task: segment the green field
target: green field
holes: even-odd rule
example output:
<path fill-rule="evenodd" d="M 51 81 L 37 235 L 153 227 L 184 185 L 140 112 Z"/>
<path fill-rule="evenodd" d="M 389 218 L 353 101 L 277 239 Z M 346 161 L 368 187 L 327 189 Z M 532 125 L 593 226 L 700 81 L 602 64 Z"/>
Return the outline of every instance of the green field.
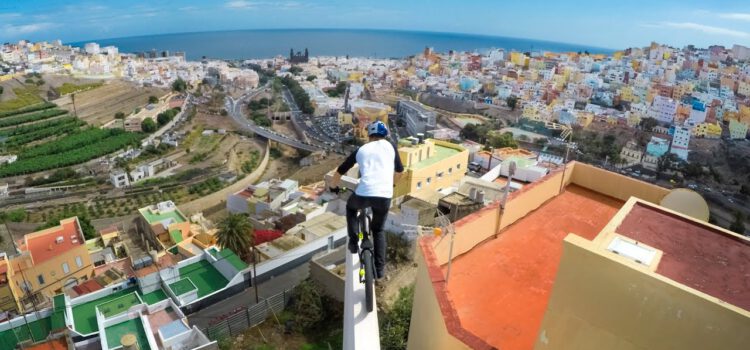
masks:
<path fill-rule="evenodd" d="M 194 290 L 198 288 L 188 279 L 186 278 L 182 279 L 177 282 L 170 284 L 169 286 L 172 290 L 176 296 L 178 296 Z"/>
<path fill-rule="evenodd" d="M 100 83 L 82 84 L 78 85 L 69 83 L 65 83 L 56 88 L 57 92 L 61 95 L 65 95 L 81 91 L 93 89 L 101 86 L 104 84 Z"/>
<path fill-rule="evenodd" d="M 37 94 L 37 90 L 34 88 L 25 87 L 27 88 L 17 88 L 13 89 L 16 96 L 16 99 L 0 102 L 0 116 L 4 116 L 4 112 L 12 112 L 32 105 L 39 104 L 44 102 Z"/>

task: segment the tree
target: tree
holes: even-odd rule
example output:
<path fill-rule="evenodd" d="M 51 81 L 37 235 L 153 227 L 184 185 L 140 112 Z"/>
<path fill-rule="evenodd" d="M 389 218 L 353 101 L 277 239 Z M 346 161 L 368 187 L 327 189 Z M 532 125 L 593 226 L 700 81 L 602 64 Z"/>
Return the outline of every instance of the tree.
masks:
<path fill-rule="evenodd" d="M 296 66 L 293 66 L 288 70 L 291 74 L 296 75 L 297 75 L 303 71 L 304 70 L 300 67 Z"/>
<path fill-rule="evenodd" d="M 513 133 L 507 132 L 500 135 L 494 135 L 489 138 L 488 143 L 491 147 L 498 148 L 506 148 L 504 147 L 518 148 L 518 143 L 513 137 Z"/>
<path fill-rule="evenodd" d="M 240 214 L 230 214 L 223 219 L 218 223 L 217 242 L 223 248 L 227 248 L 233 251 L 241 257 L 247 257 L 253 244 L 254 238 L 254 229 L 247 216 Z"/>
<path fill-rule="evenodd" d="M 471 140 L 477 142 L 482 142 L 484 138 L 486 138 L 488 132 L 487 128 L 481 125 L 471 123 L 467 123 L 461 130 L 460 135 L 462 138 Z"/>
<path fill-rule="evenodd" d="M 295 327 L 298 331 L 303 332 L 311 329 L 317 325 L 323 319 L 325 311 L 323 307 L 321 295 L 313 281 L 306 279 L 293 290 L 293 298 L 294 302 L 290 310 L 294 316 Z"/>
<path fill-rule="evenodd" d="M 145 119 L 144 119 L 141 125 L 141 128 L 143 132 L 147 133 L 151 133 L 157 130 L 157 126 L 153 119 L 151 118 L 147 118 Z"/>
<path fill-rule="evenodd" d="M 314 75 L 310 75 L 305 79 L 310 82 L 314 81 L 317 77 Z"/>
<path fill-rule="evenodd" d="M 645 117 L 647 118 L 643 118 L 640 122 L 640 126 L 645 130 L 648 131 L 652 131 L 654 127 L 655 127 L 659 124 L 658 123 L 656 119 L 649 117 Z"/>
<path fill-rule="evenodd" d="M 177 92 L 185 92 L 187 89 L 187 84 L 182 78 L 178 78 L 173 82 L 172 86 L 172 90 L 176 91 Z"/>
<path fill-rule="evenodd" d="M 414 286 L 401 288 L 397 299 L 394 303 L 390 310 L 386 311 L 380 321 L 380 332 L 381 346 L 385 349 L 395 349 L 399 350 L 406 349 L 412 311 L 414 292 Z"/>
<path fill-rule="evenodd" d="M 506 98 L 506 103 L 509 108 L 511 108 L 511 110 L 515 110 L 517 106 L 517 97 L 513 96 L 510 96 Z"/>
<path fill-rule="evenodd" d="M 150 104 L 154 104 L 159 102 L 159 100 L 156 96 L 152 95 L 148 97 L 148 103 Z"/>
<path fill-rule="evenodd" d="M 744 235 L 745 231 L 745 225 L 744 223 L 745 219 L 744 215 L 740 212 L 735 210 L 734 215 L 734 222 L 730 225 L 729 229 L 737 233 Z"/>
<path fill-rule="evenodd" d="M 157 115 L 157 122 L 159 126 L 161 126 L 165 125 L 170 122 L 172 118 L 167 114 L 163 113 L 161 113 Z"/>
<path fill-rule="evenodd" d="M 124 112 L 117 112 L 114 117 L 117 119 L 125 119 L 125 115 Z"/>

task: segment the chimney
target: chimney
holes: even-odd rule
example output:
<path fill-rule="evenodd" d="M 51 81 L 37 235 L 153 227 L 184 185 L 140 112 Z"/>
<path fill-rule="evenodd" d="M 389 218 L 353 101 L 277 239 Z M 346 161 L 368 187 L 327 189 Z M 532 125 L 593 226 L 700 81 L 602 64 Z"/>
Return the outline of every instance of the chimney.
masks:
<path fill-rule="evenodd" d="M 475 202 L 479 203 L 483 203 L 484 201 L 485 192 L 481 190 L 476 193 L 476 195 Z"/>

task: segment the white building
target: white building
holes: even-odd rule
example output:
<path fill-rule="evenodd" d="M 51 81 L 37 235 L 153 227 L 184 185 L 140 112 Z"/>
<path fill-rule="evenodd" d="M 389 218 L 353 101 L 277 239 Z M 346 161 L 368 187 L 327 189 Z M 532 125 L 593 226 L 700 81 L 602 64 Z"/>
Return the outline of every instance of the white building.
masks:
<path fill-rule="evenodd" d="M 673 99 L 665 97 L 658 95 L 660 96 L 655 96 L 651 109 L 649 111 L 649 116 L 655 119 L 660 122 L 671 124 L 674 119 L 678 106 L 678 102 Z"/>
<path fill-rule="evenodd" d="M 126 172 L 120 169 L 117 169 L 110 173 L 110 181 L 114 187 L 119 188 L 126 187 L 130 186 L 130 182 L 128 176 Z"/>
<path fill-rule="evenodd" d="M 98 43 L 92 43 L 94 42 L 90 43 L 86 43 L 84 47 L 84 51 L 89 54 L 93 55 L 101 53 L 100 52 L 100 47 Z"/>
<path fill-rule="evenodd" d="M 690 129 L 684 127 L 676 126 L 674 133 L 671 147 L 670 152 L 676 155 L 681 159 L 687 161 L 689 151 L 688 147 L 690 139 L 691 133 Z"/>

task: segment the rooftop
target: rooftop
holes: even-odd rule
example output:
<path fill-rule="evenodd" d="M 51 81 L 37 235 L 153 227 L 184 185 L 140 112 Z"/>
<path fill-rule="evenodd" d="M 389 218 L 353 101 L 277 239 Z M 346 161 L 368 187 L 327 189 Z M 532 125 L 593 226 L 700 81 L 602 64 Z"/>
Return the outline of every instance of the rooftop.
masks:
<path fill-rule="evenodd" d="M 435 154 L 431 157 L 421 160 L 423 161 L 416 162 L 412 164 L 411 168 L 416 169 L 421 169 L 433 165 L 442 161 L 452 156 L 461 152 L 459 149 L 453 148 L 448 147 L 435 143 Z"/>
<path fill-rule="evenodd" d="M 108 346 L 112 349 L 120 346 L 121 339 L 125 334 L 132 333 L 136 335 L 138 346 L 139 349 L 146 350 L 150 350 L 149 344 L 145 333 L 143 323 L 140 318 L 135 318 L 106 328 L 105 332 Z"/>
<path fill-rule="evenodd" d="M 209 252 L 215 257 L 220 260 L 225 259 L 235 268 L 239 271 L 245 269 L 248 265 L 237 256 L 233 251 L 229 249 L 225 249 L 218 251 L 215 249 L 210 249 Z"/>
<path fill-rule="evenodd" d="M 197 262 L 180 268 L 179 270 L 181 278 L 190 278 L 191 282 L 198 288 L 198 297 L 200 298 L 204 296 L 215 292 L 223 288 L 227 285 L 228 281 L 219 271 L 214 268 L 210 262 L 205 260 L 201 260 Z"/>
<path fill-rule="evenodd" d="M 194 290 L 198 288 L 187 278 L 186 279 L 182 279 L 176 282 L 169 285 L 169 286 L 173 291 L 178 296 Z"/>
<path fill-rule="evenodd" d="M 158 222 L 168 221 L 168 223 L 181 223 L 187 221 L 185 217 L 173 203 L 172 207 L 159 209 L 158 205 L 149 206 L 139 209 L 140 213 L 149 224 L 152 225 Z M 158 204 L 167 203 L 165 202 L 161 203 Z"/>
<path fill-rule="evenodd" d="M 449 296 L 455 307 L 462 326 L 492 346 L 507 349 L 532 349 L 547 306 L 562 252 L 562 242 L 566 235 L 573 232 L 590 240 L 594 238 L 620 208 L 623 202 L 571 184 L 563 193 L 553 198 L 506 229 L 496 239 L 488 241 L 454 260 L 448 287 Z M 491 293 L 487 293 L 487 286 L 499 286 Z"/>
<path fill-rule="evenodd" d="M 40 264 L 52 258 L 60 255 L 85 243 L 79 228 L 76 217 L 65 219 L 60 221 L 60 225 L 33 233 L 24 236 L 26 248 L 30 253 L 34 264 Z"/>
<path fill-rule="evenodd" d="M 143 303 L 136 292 L 132 292 L 115 299 L 113 299 L 97 305 L 97 309 L 103 314 L 105 318 L 109 318 L 120 314 L 127 311 L 130 307 Z"/>
<path fill-rule="evenodd" d="M 750 311 L 750 294 L 747 289 L 750 284 L 750 242 L 728 234 L 710 226 L 698 224 L 694 221 L 642 203 L 636 203 L 620 223 L 615 232 L 662 251 L 663 253 L 655 272 L 684 285 L 690 287 L 744 309 Z"/>
<path fill-rule="evenodd" d="M 98 331 L 95 309 L 98 304 L 103 304 L 129 294 L 135 292 L 136 288 L 129 288 L 114 293 L 108 296 L 81 304 L 73 307 L 72 310 L 75 326 L 75 330 L 79 333 L 84 334 L 90 334 Z"/>

